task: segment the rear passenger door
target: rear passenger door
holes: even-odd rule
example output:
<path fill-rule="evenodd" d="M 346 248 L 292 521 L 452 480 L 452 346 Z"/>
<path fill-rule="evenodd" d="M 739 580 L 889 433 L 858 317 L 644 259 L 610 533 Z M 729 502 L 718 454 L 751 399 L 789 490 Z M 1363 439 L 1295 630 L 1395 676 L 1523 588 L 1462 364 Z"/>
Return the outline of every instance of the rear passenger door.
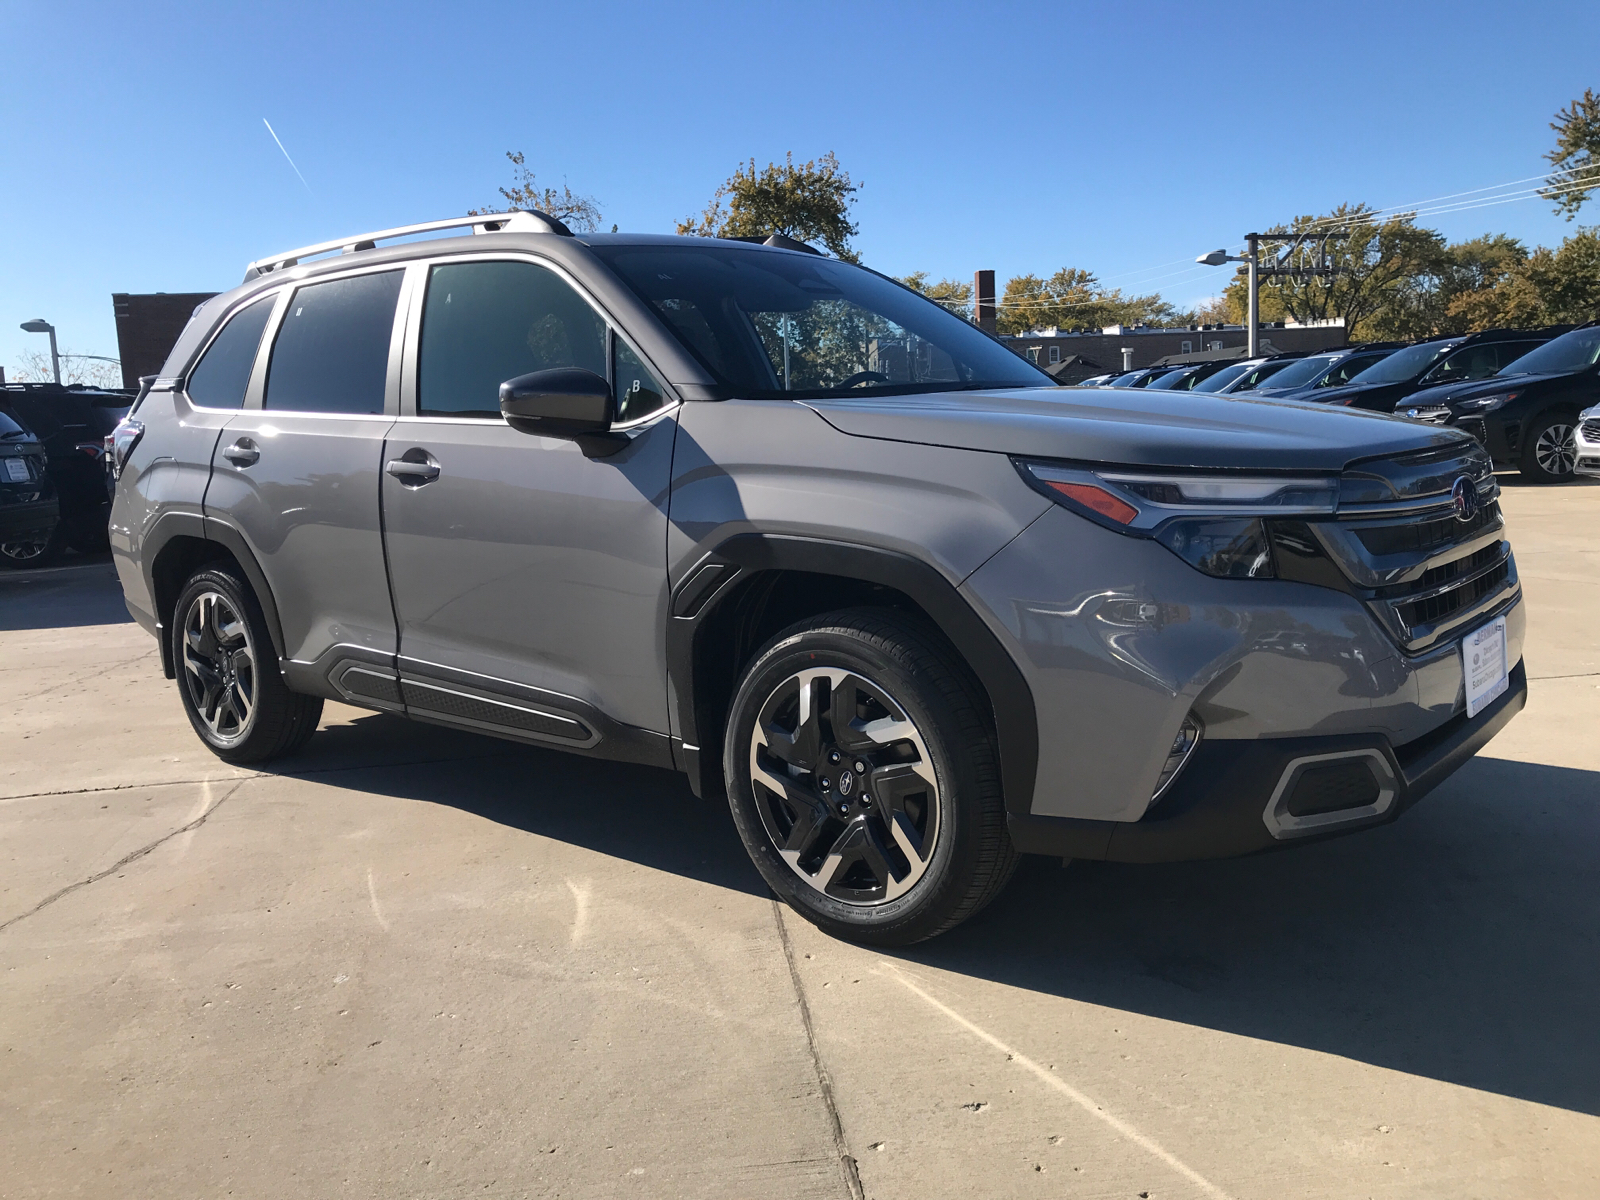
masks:
<path fill-rule="evenodd" d="M 379 485 L 383 438 L 396 412 L 402 326 L 397 320 L 405 268 L 373 268 L 331 278 L 318 278 L 282 291 L 250 381 L 243 409 L 228 423 L 218 442 L 205 503 L 206 516 L 234 527 L 252 551 L 272 591 L 282 626 L 291 682 L 342 676 L 352 663 L 371 663 L 390 682 L 377 685 L 377 698 L 397 699 L 391 673 L 397 638 L 384 567 L 379 511 Z"/>
<path fill-rule="evenodd" d="M 404 375 L 404 408 L 388 438 L 383 493 L 386 546 L 399 632 L 401 677 L 407 709 L 415 715 L 647 762 L 666 758 L 666 509 L 676 420 L 656 373 L 562 271 L 531 260 L 489 259 L 424 263 L 411 308 Z M 612 380 L 629 444 L 608 456 L 589 458 L 575 441 L 518 433 L 498 412 L 499 383 L 527 372 L 564 367 L 584 368 Z"/>

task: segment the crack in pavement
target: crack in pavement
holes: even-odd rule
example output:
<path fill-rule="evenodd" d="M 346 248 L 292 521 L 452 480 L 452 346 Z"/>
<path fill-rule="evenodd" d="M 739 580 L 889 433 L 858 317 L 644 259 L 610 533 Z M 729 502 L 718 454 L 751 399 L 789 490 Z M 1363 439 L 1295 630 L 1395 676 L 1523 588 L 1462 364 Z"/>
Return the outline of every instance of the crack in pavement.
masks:
<path fill-rule="evenodd" d="M 137 860 L 146 856 L 165 843 L 182 834 L 197 829 L 250 779 L 240 779 L 234 786 L 197 818 L 128 854 L 109 867 L 64 887 L 42 900 L 29 910 L 0 923 L 0 933 L 51 905 L 65 896 L 101 880 Z"/>
<path fill-rule="evenodd" d="M 813 1020 L 799 974 L 792 944 L 785 922 L 781 903 L 774 894 L 771 899 L 775 921 L 794 990 L 812 1062 L 829 1120 L 835 1149 L 846 1187 L 852 1200 L 866 1200 L 856 1161 L 849 1153 L 830 1077 L 822 1060 L 816 1038 Z"/>

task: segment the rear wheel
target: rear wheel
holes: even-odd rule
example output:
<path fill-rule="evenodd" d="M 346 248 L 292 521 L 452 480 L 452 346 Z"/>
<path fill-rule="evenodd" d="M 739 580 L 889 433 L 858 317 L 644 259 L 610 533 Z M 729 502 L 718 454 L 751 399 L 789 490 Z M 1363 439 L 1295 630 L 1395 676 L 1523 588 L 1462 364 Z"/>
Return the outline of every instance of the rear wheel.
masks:
<path fill-rule="evenodd" d="M 262 762 L 297 751 L 317 729 L 323 700 L 289 691 L 273 656 L 271 640 L 258 602 L 247 583 L 225 568 L 205 568 L 191 577 L 177 601 L 171 632 L 178 685 L 184 708 L 197 734 L 216 755 L 232 763 Z"/>
<path fill-rule="evenodd" d="M 726 735 L 724 765 L 735 823 L 755 864 L 777 894 L 807 919 L 837 936 L 878 945 L 905 945 L 936 935 L 973 915 L 999 892 L 1019 861 L 1007 833 L 997 754 L 981 697 L 964 667 L 930 630 L 897 614 L 858 609 L 805 622 L 781 633 L 755 656 L 737 688 Z"/>
<path fill-rule="evenodd" d="M 1520 473 L 1532 481 L 1542 483 L 1566 482 L 1574 477 L 1577 454 L 1575 421 L 1568 413 L 1554 413 L 1537 418 L 1524 433 Z"/>

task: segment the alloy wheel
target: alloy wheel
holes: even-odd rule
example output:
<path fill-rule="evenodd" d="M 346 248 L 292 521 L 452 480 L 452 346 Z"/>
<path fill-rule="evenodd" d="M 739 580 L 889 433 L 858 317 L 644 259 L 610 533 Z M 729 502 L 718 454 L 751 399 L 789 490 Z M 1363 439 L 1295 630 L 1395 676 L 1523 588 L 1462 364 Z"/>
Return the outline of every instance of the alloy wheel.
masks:
<path fill-rule="evenodd" d="M 44 557 L 50 545 L 51 537 L 50 533 L 33 533 L 23 535 L 0 544 L 0 554 L 13 565 L 26 565 Z"/>
<path fill-rule="evenodd" d="M 182 647 L 185 686 L 198 716 L 218 742 L 225 745 L 241 741 L 248 732 L 257 699 L 256 653 L 246 621 L 229 598 L 217 591 L 205 591 L 194 597 L 184 618 Z"/>
<path fill-rule="evenodd" d="M 860 674 L 841 669 L 805 669 L 780 682 L 763 704 L 751 734 L 750 775 L 760 817 L 780 856 L 808 886 L 842 903 L 868 907 L 888 903 L 906 894 L 928 870 L 940 833 L 940 790 L 925 740 L 903 708 L 885 689 Z"/>
<path fill-rule="evenodd" d="M 1540 468 L 1552 476 L 1563 476 L 1573 473 L 1577 455 L 1574 426 L 1563 423 L 1555 423 L 1543 430 L 1535 443 L 1534 452 L 1535 459 Z"/>

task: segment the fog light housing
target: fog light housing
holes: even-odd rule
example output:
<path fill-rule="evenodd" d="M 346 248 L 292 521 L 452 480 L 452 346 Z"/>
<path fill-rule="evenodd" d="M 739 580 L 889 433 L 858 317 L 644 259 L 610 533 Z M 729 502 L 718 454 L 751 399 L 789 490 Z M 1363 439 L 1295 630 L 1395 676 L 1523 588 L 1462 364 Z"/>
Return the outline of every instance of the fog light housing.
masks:
<path fill-rule="evenodd" d="M 1152 803 L 1159 799 L 1175 780 L 1201 740 L 1203 728 L 1191 713 L 1185 720 L 1173 741 L 1152 795 Z"/>

